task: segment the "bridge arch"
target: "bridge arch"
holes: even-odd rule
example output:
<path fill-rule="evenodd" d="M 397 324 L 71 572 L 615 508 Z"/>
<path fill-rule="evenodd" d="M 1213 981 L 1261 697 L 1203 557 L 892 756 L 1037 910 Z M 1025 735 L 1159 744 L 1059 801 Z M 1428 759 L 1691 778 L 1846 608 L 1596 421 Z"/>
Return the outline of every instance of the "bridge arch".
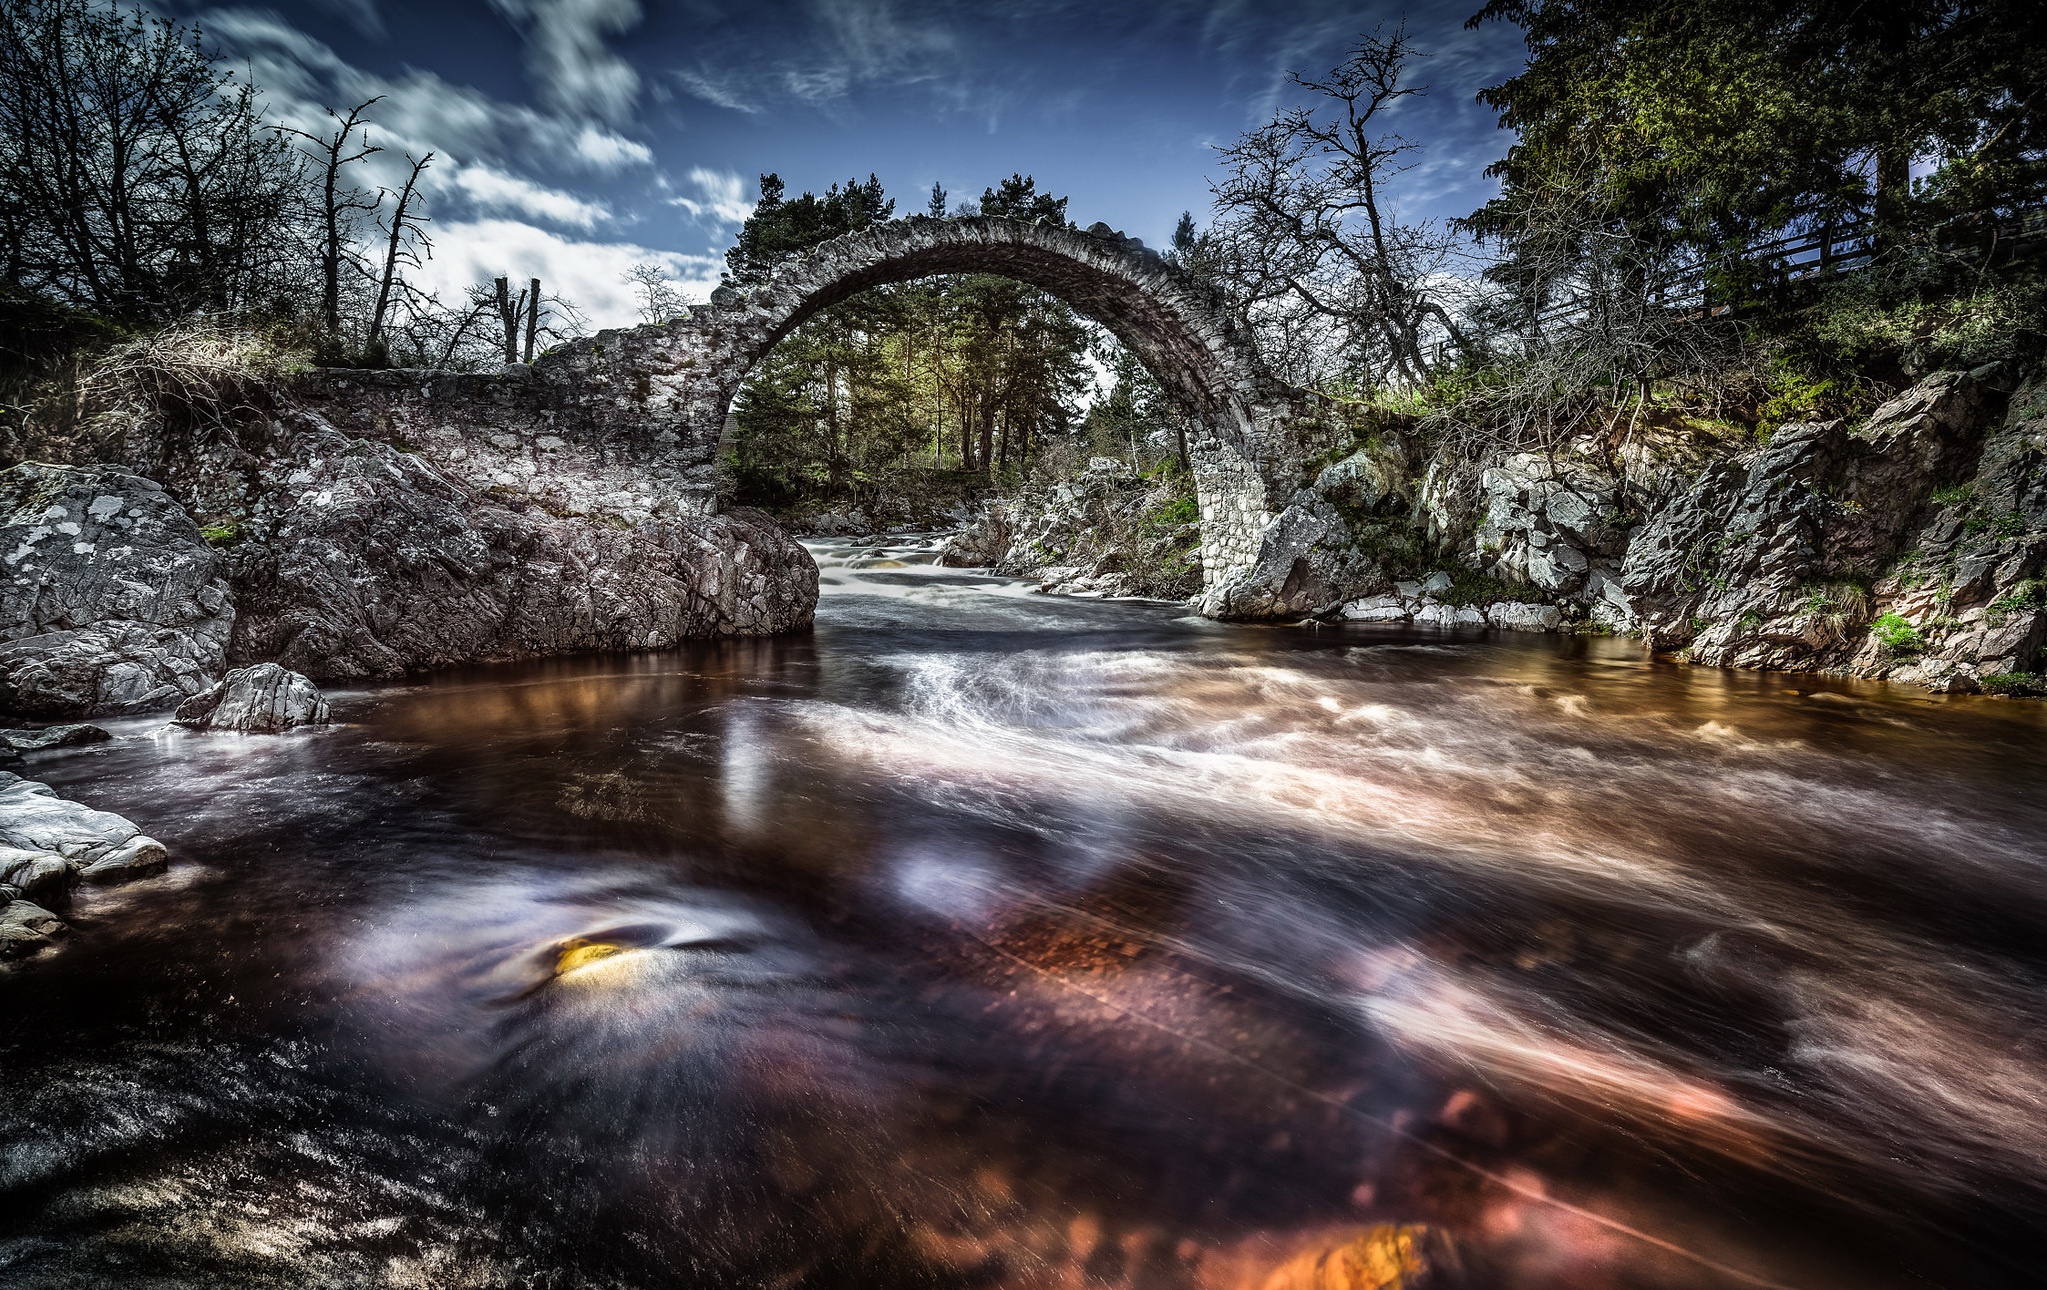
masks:
<path fill-rule="evenodd" d="M 1086 231 L 995 217 L 946 218 L 912 217 L 838 237 L 778 270 L 770 281 L 750 289 L 722 288 L 684 321 L 579 341 L 564 358 L 609 345 L 631 377 L 644 414 L 663 419 L 678 432 L 677 447 L 698 467 L 710 466 L 734 399 L 750 370 L 773 346 L 816 312 L 874 286 L 947 274 L 986 273 L 1009 277 L 1041 288 L 1107 328 L 1141 361 L 1195 426 L 1189 445 L 1200 512 L 1203 582 L 1213 588 L 1247 569 L 1255 559 L 1260 535 L 1273 517 L 1267 494 L 1281 488 L 1295 403 L 1288 389 L 1269 376 L 1249 339 L 1205 290 L 1160 256 L 1098 224 Z"/>

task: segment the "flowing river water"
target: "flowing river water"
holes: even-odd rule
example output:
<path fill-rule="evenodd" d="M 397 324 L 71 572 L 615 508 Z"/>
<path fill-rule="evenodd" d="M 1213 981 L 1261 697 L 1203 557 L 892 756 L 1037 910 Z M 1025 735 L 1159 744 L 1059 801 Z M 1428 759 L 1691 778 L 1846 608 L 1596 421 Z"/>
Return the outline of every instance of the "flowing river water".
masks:
<path fill-rule="evenodd" d="M 2047 706 L 1652 662 L 1630 641 L 1360 628 L 1224 628 L 1163 604 L 1051 600 L 989 575 L 936 569 L 914 541 L 894 549 L 819 543 L 825 586 L 815 635 L 647 655 L 482 668 L 334 695 L 338 727 L 274 738 L 186 734 L 149 719 L 114 723 L 114 743 L 44 757 L 28 772 L 165 840 L 170 874 L 80 900 L 68 946 L 0 975 L 0 1284 L 11 1286 L 845 1286 L 1438 1287 L 1955 1287 L 2039 1285 L 2047 1268 Z"/>

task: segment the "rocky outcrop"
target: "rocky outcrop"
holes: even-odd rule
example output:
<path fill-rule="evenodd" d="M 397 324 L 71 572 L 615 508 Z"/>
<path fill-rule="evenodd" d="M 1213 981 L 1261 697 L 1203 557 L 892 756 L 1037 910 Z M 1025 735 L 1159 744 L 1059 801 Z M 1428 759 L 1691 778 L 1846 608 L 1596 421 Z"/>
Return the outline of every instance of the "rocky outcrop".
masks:
<path fill-rule="evenodd" d="M 1989 675 L 2026 670 L 2040 643 L 2043 598 L 2029 590 L 2047 552 L 2047 502 L 2037 449 L 2026 446 L 2040 431 L 2037 392 L 2021 392 L 1999 425 L 2000 394 L 1975 376 L 1945 372 L 1884 405 L 1861 427 L 1836 422 L 1786 425 L 1754 452 L 1712 466 L 1659 510 L 1629 547 L 1622 583 L 1650 644 L 1701 663 L 1787 670 L 1836 670 L 1914 681 L 1943 689 L 1971 689 Z"/>
<path fill-rule="evenodd" d="M 1346 602 L 1390 586 L 1421 552 L 1408 512 L 1412 501 L 1411 466 L 1400 449 L 1376 440 L 1318 471 L 1259 536 L 1249 565 L 1207 589 L 1196 604 L 1202 613 L 1224 620 L 1286 619 L 1331 612 Z"/>
<path fill-rule="evenodd" d="M 350 439 L 316 417 L 305 415 L 273 509 L 230 554 L 240 607 L 231 650 L 236 659 L 270 659 L 317 680 L 387 677 L 454 663 L 590 651 L 669 648 L 691 637 L 785 632 L 808 624 L 815 605 L 816 568 L 807 553 L 772 520 L 753 511 L 627 517 L 552 513 L 512 490 L 480 495 L 440 471 L 430 460 L 383 443 Z"/>
<path fill-rule="evenodd" d="M 23 753 L 79 746 L 106 741 L 112 738 L 111 733 L 101 727 L 88 724 L 66 724 L 37 729 L 0 729 L 0 744 L 13 753 Z"/>
<path fill-rule="evenodd" d="M 0 633 L 0 711 L 38 719 L 168 709 L 210 683 L 223 667 L 234 612 L 223 563 L 187 512 L 160 485 L 115 465 L 67 466 L 25 462 L 0 473 Z"/>
<path fill-rule="evenodd" d="M 230 671 L 219 683 L 181 704 L 172 717 L 175 724 L 194 729 L 237 731 L 251 733 L 275 733 L 302 726 L 328 724 L 329 705 L 310 679 L 270 662 Z"/>
<path fill-rule="evenodd" d="M 987 502 L 983 511 L 942 547 L 938 562 L 954 567 L 985 567 L 1006 575 L 1035 578 L 1047 592 L 1094 597 L 1123 596 L 1181 599 L 1200 587 L 1197 523 L 1182 479 L 1145 480 L 1118 459 L 1097 458 L 1077 478 Z"/>
<path fill-rule="evenodd" d="M 175 683 L 135 683 L 120 651 L 162 644 L 163 630 L 103 626 L 84 636 L 36 643 L 17 689 L 55 693 L 23 713 L 168 709 L 213 684 L 230 664 L 273 661 L 316 680 L 392 677 L 441 665 L 576 652 L 665 648 L 692 637 L 783 632 L 807 625 L 815 604 L 816 570 L 807 553 L 769 519 L 751 512 L 704 513 L 703 479 L 674 463 L 674 436 L 645 438 L 634 421 L 621 428 L 587 408 L 574 426 L 560 420 L 564 383 L 604 384 L 594 360 L 501 379 L 430 373 L 319 374 L 287 389 L 253 383 L 205 435 L 179 432 L 166 412 L 137 397 L 98 417 L 121 424 L 99 438 L 160 478 L 154 505 L 216 579 L 220 613 L 208 622 L 204 656 L 171 651 Z M 85 683 L 58 684 L 80 673 L 119 681 L 81 698 Z M 212 549 L 177 504 L 206 522 Z"/>
<path fill-rule="evenodd" d="M 1483 472 L 1479 482 L 1485 498 L 1484 518 L 1473 542 L 1480 563 L 1497 577 L 1524 585 L 1556 601 L 1583 605 L 1586 617 L 1608 628 L 1627 629 L 1635 621 L 1619 576 L 1630 538 L 1621 482 L 1605 466 L 1577 457 L 1515 454 Z"/>
<path fill-rule="evenodd" d="M 64 907 L 79 882 L 114 883 L 161 872 L 167 861 L 164 847 L 123 818 L 58 796 L 46 785 L 0 771 L 0 958 L 20 957 L 47 947 L 66 930 L 62 918 L 48 906 Z"/>

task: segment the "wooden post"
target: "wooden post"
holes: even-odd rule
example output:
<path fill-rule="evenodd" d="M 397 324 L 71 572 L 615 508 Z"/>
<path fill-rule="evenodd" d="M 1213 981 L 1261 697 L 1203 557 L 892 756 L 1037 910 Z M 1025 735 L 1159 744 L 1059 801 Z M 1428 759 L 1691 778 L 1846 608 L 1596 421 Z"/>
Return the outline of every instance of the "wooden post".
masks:
<path fill-rule="evenodd" d="M 517 362 L 517 316 L 516 307 L 510 299 L 508 277 L 499 276 L 495 281 L 496 305 L 502 332 L 504 360 L 507 364 Z"/>
<path fill-rule="evenodd" d="M 528 299 L 524 353 L 524 361 L 529 365 L 533 363 L 535 357 L 537 322 L 541 296 L 541 283 L 538 277 L 531 279 Z"/>

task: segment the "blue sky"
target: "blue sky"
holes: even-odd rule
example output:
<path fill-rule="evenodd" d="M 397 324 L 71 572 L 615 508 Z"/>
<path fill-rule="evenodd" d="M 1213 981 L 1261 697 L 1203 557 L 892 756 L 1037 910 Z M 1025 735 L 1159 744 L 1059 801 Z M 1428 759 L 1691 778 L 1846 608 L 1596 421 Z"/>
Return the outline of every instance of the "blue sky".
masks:
<path fill-rule="evenodd" d="M 1048 3 L 962 0 L 295 0 L 267 7 L 172 4 L 264 88 L 275 116 L 316 127 L 322 109 L 385 94 L 372 116 L 386 176 L 406 151 L 432 150 L 433 282 L 447 290 L 499 273 L 546 278 L 604 325 L 630 321 L 629 295 L 619 276 L 635 261 L 659 261 L 694 294 L 708 290 L 763 170 L 779 172 L 792 193 L 875 172 L 906 213 L 922 209 L 934 182 L 965 198 L 1019 170 L 1071 200 L 1070 215 L 1083 225 L 1099 220 L 1160 246 L 1183 209 L 1204 223 L 1214 148 L 1295 99 L 1285 73 L 1327 71 L 1365 31 L 1404 20 L 1422 58 L 1413 74 L 1430 92 L 1404 102 L 1396 127 L 1426 147 L 1398 193 L 1406 215 L 1441 219 L 1470 212 L 1491 192 L 1481 172 L 1508 143 L 1474 92 L 1517 71 L 1522 50 L 1514 28 L 1462 29 L 1480 0 L 1387 5 L 1295 0 L 1052 0 Z"/>

